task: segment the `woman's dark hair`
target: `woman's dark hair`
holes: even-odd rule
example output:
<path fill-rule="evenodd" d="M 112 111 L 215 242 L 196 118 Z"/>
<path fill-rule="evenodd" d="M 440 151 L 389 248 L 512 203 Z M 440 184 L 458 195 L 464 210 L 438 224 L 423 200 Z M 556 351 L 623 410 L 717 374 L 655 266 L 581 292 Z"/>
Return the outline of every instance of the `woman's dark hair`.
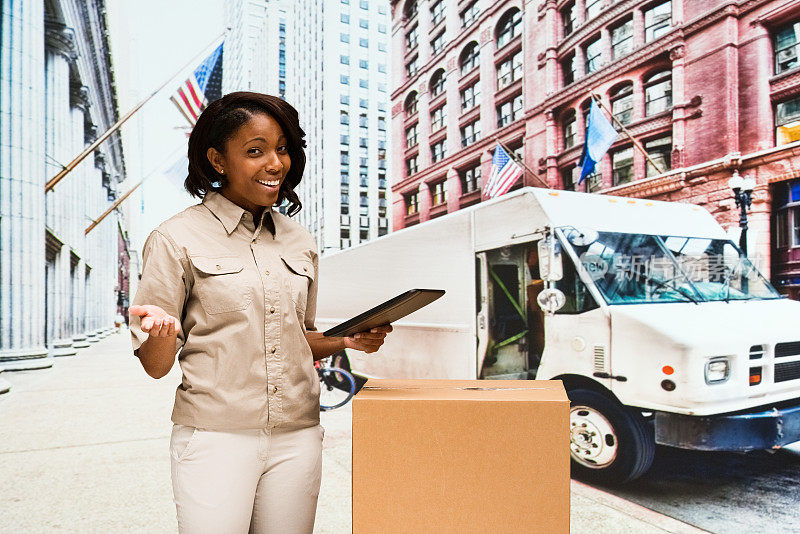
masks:
<path fill-rule="evenodd" d="M 193 196 L 202 198 L 210 191 L 218 191 L 225 185 L 226 177 L 215 170 L 207 156 L 208 149 L 212 147 L 224 154 L 226 142 L 235 135 L 239 128 L 248 122 L 254 114 L 264 113 L 273 118 L 280 126 L 287 139 L 288 152 L 291 160 L 290 169 L 280 187 L 275 206 L 281 205 L 285 199 L 288 203 L 287 215 L 291 216 L 300 211 L 302 204 L 293 189 L 300 183 L 306 163 L 304 133 L 299 124 L 298 114 L 294 107 L 278 97 L 252 92 L 232 92 L 209 104 L 200 115 L 189 137 L 188 150 L 188 175 L 184 184 L 187 191 Z"/>

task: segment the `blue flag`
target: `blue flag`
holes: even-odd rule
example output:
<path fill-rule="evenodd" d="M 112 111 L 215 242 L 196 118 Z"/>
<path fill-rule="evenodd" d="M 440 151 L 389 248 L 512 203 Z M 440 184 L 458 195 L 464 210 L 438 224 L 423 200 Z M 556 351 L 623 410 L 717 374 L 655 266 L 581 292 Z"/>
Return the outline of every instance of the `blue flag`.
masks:
<path fill-rule="evenodd" d="M 596 104 L 594 98 L 592 98 L 581 162 L 582 168 L 580 177 L 578 183 L 579 184 L 588 176 L 594 173 L 595 165 L 605 154 L 616 139 L 618 134 L 611 123 L 599 109 Z"/>

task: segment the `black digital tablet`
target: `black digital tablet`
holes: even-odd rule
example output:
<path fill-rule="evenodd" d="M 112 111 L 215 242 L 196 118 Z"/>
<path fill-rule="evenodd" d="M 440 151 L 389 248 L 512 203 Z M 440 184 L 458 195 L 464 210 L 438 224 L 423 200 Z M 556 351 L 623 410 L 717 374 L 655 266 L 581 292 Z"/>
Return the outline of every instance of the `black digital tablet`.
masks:
<path fill-rule="evenodd" d="M 327 337 L 341 337 L 350 336 L 359 332 L 363 332 L 375 327 L 394 322 L 416 311 L 438 299 L 445 294 L 445 290 L 433 289 L 412 289 L 401 294 L 324 332 L 323 335 Z"/>

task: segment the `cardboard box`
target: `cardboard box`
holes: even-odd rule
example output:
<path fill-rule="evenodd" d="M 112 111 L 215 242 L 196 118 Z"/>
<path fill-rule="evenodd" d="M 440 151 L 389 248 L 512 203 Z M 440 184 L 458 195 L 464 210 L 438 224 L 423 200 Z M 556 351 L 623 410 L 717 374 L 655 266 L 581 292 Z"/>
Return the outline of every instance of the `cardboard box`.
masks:
<path fill-rule="evenodd" d="M 561 381 L 439 380 L 369 380 L 353 401 L 353 530 L 354 534 L 427 533 L 568 533 L 570 493 L 569 422 L 569 402 Z"/>

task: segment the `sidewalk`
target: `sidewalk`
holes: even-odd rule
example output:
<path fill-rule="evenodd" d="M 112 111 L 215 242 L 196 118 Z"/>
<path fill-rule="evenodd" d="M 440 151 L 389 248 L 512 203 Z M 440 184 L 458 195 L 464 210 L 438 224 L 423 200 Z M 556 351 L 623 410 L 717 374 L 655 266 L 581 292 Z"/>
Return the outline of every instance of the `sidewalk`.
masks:
<path fill-rule="evenodd" d="M 171 489 L 168 447 L 174 391 L 181 378 L 176 365 L 168 376 L 157 381 L 148 377 L 130 351 L 129 334 L 114 334 L 72 357 L 59 358 L 51 369 L 3 374 L 12 385 L 11 392 L 0 396 L 0 533 L 39 532 L 128 532 L 167 533 L 177 531 Z M 692 527 L 609 494 L 572 481 L 572 532 L 655 533 L 701 532 Z M 350 435 L 351 413 L 348 407 L 322 414 L 322 425 L 326 427 L 323 480 L 318 509 L 316 534 L 337 534 L 350 532 Z"/>

